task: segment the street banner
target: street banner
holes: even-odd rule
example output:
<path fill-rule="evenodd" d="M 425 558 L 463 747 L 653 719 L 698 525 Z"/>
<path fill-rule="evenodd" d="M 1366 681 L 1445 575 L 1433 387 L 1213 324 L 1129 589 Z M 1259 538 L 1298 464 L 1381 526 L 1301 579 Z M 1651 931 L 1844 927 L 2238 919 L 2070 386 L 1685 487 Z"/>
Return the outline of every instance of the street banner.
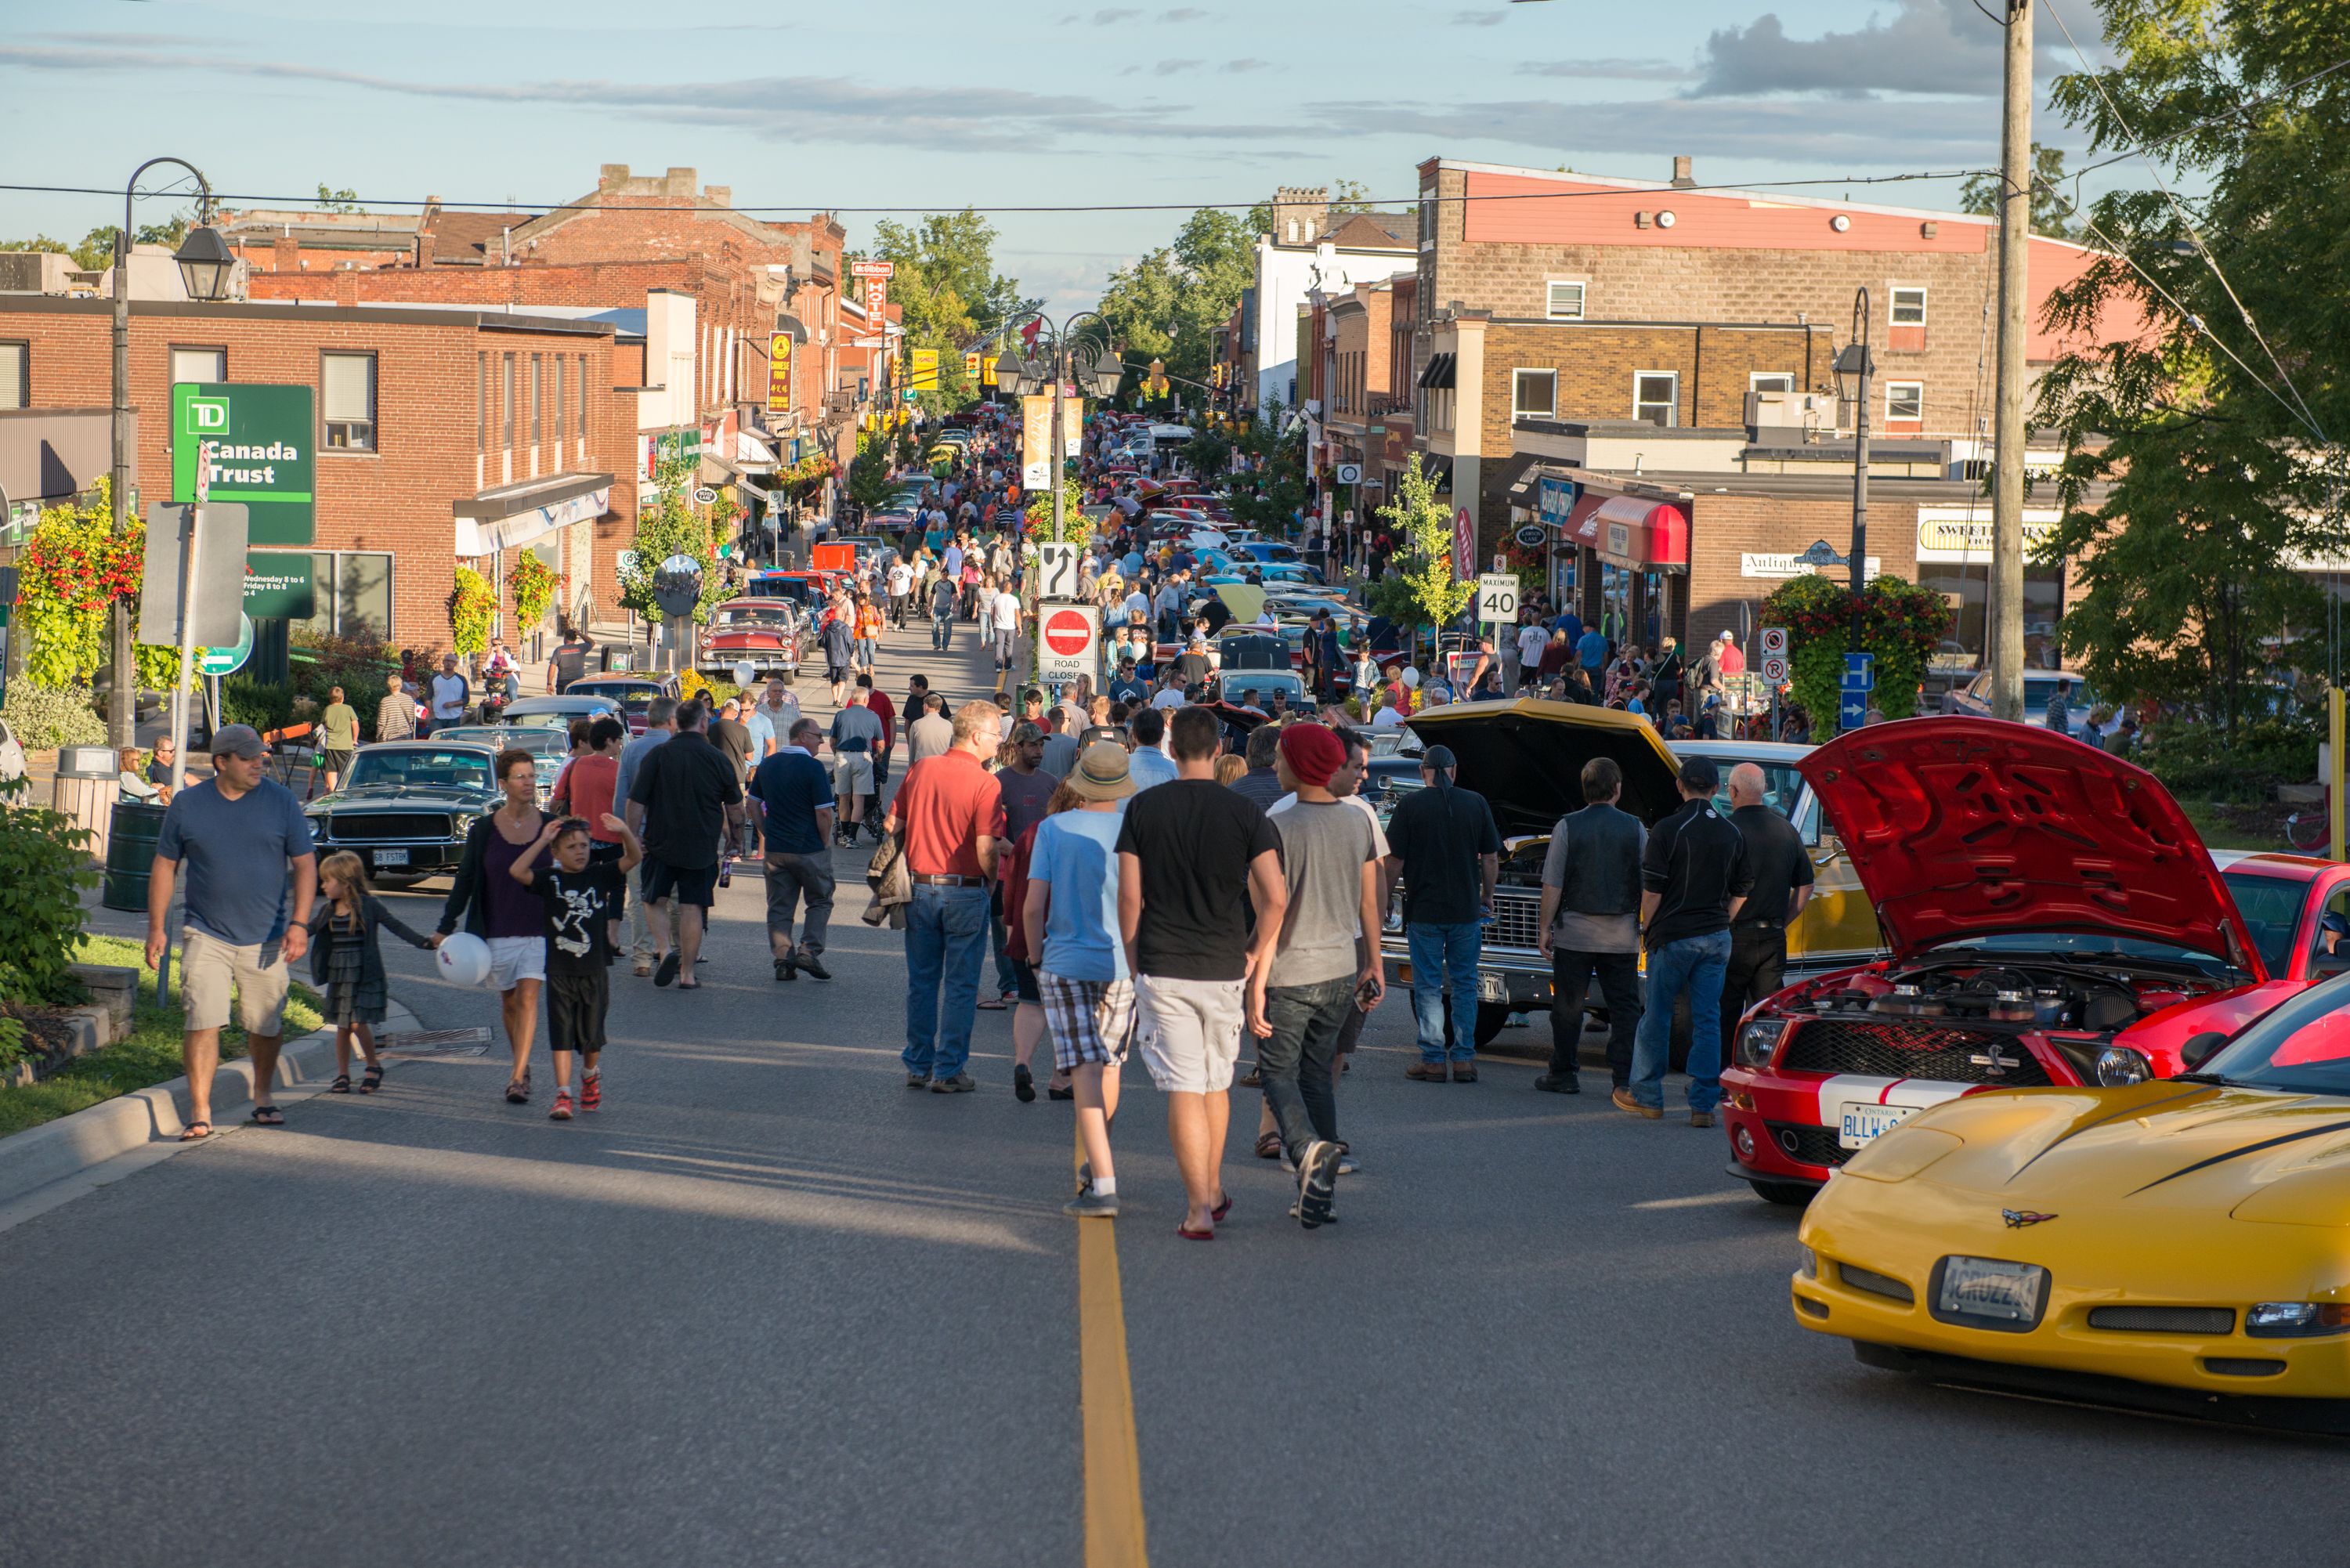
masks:
<path fill-rule="evenodd" d="M 770 337 L 770 374 L 767 397 L 767 411 L 773 417 L 788 413 L 792 405 L 792 338 L 786 334 L 776 334 Z"/>
<path fill-rule="evenodd" d="M 1052 465 L 1050 454 L 1052 398 L 1045 393 L 1024 396 L 1022 400 L 1022 481 L 1024 487 L 1034 490 L 1046 485 L 1051 482 Z"/>
<path fill-rule="evenodd" d="M 935 391 L 939 389 L 939 349 L 916 348 L 910 350 L 910 375 L 908 385 L 911 391 Z"/>
<path fill-rule="evenodd" d="M 314 465 L 317 428 L 313 389 L 305 385 L 174 383 L 171 389 L 172 502 L 185 504 L 198 501 L 199 443 L 212 442 L 210 463 L 203 476 L 211 503 L 237 503 L 248 509 L 250 544 L 307 546 L 315 542 Z"/>
<path fill-rule="evenodd" d="M 1475 528 L 1471 512 L 1464 504 L 1456 512 L 1453 556 L 1454 576 L 1460 579 L 1466 579 L 1474 573 Z"/>

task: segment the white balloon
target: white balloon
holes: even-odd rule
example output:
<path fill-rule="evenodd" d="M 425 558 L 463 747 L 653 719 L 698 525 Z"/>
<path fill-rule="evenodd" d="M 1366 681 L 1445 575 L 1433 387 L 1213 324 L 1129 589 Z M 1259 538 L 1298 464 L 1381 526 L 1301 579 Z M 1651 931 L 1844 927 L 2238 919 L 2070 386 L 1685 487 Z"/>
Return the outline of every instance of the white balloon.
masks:
<path fill-rule="evenodd" d="M 470 988 L 482 986 L 491 973 L 491 955 L 485 940 L 470 933 L 460 931 L 452 934 L 443 940 L 436 953 L 437 965 L 443 978 L 455 985 Z"/>
<path fill-rule="evenodd" d="M 1407 666 L 1401 671 L 1400 678 L 1404 685 L 1409 689 L 1417 689 L 1420 683 L 1421 676 L 1415 667 Z"/>
<path fill-rule="evenodd" d="M 749 661 L 739 661 L 733 668 L 734 681 L 738 688 L 746 688 L 751 685 L 755 674 L 754 667 Z"/>

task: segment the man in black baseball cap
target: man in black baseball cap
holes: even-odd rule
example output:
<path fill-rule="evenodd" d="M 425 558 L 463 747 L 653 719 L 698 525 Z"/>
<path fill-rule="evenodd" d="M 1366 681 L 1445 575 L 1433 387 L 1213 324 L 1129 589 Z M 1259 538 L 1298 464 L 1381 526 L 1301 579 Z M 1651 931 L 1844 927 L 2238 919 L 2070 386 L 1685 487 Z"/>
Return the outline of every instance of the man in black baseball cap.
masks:
<path fill-rule="evenodd" d="M 1755 880 L 1742 835 L 1712 803 L 1720 779 L 1714 762 L 1700 756 L 1682 760 L 1678 776 L 1682 805 L 1650 830 L 1643 857 L 1641 917 L 1647 956 L 1648 995 L 1635 1044 L 1630 1084 L 1613 1092 L 1613 1103 L 1622 1110 L 1654 1120 L 1662 1116 L 1662 1088 L 1676 999 L 1686 992 L 1690 1003 L 1691 1044 L 1688 1061 L 1690 1124 L 1710 1128 L 1719 1099 L 1721 1043 L 1720 1008 L 1731 941 L 1730 927 Z"/>

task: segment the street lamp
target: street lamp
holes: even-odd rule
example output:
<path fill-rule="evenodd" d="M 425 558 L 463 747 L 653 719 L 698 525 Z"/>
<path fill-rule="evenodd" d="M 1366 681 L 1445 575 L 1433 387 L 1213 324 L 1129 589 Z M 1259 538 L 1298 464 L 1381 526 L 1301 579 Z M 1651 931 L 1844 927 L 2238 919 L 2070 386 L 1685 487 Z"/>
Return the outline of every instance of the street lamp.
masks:
<path fill-rule="evenodd" d="M 1841 392 L 1856 408 L 1856 442 L 1852 523 L 1849 564 L 1853 607 L 1850 640 L 1851 651 L 1862 651 L 1862 595 L 1865 579 L 1867 498 L 1870 383 L 1875 369 L 1870 350 L 1871 303 L 1867 287 L 1862 286 L 1856 294 L 1853 338 L 1836 356 L 1833 365 Z"/>
<path fill-rule="evenodd" d="M 234 259 L 224 236 L 209 224 L 211 197 L 207 180 L 194 166 L 176 158 L 158 157 L 140 165 L 126 186 L 124 219 L 116 237 L 112 319 L 111 521 L 118 535 L 126 529 L 130 455 L 130 265 L 132 245 L 133 205 L 140 175 L 161 163 L 180 167 L 195 179 L 199 189 L 198 225 L 190 231 L 174 254 L 187 294 L 193 300 L 214 303 L 228 296 Z M 118 748 L 134 743 L 136 668 L 130 619 L 123 601 L 117 598 L 111 608 L 111 689 L 109 704 L 109 742 Z M 182 554 L 183 582 L 187 558 L 184 540 Z M 175 709 L 182 707 L 175 692 Z"/>

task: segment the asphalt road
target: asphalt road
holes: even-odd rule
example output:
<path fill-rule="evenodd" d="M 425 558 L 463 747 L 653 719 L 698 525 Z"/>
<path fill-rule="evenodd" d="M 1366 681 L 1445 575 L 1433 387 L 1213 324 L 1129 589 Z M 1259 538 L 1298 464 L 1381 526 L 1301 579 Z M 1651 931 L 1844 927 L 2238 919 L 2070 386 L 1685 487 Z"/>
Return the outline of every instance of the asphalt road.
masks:
<path fill-rule="evenodd" d="M 755 876 L 725 893 L 698 997 L 616 976 L 608 1109 L 565 1126 L 531 1107 L 504 1106 L 499 1060 L 398 1065 L 382 1096 L 303 1101 L 283 1132 L 243 1128 L 0 1234 L 0 1297 L 11 1305 L 0 1374 L 0 1564 L 1023 1564 L 1085 1562 L 1076 1227 L 1060 1215 L 1072 1151 L 1068 1107 L 1009 1093 L 1009 1013 L 981 1013 L 974 1095 L 940 1097 L 899 1086 L 900 939 L 857 921 L 862 887 L 847 873 L 828 983 L 769 979 Z M 2339 1448 L 1939 1389 L 1868 1370 L 1790 1321 L 1794 1218 L 1726 1182 L 1722 1137 L 1530 1092 L 1533 1064 L 1493 1060 L 1476 1086 L 1413 1084 L 1408 1012 L 1392 1001 L 1374 1018 L 1340 1110 L 1366 1170 L 1340 1185 L 1340 1225 L 1308 1234 L 1285 1219 L 1287 1180 L 1248 1151 L 1253 1105 L 1237 1114 L 1226 1179 L 1237 1208 L 1212 1246 L 1178 1241 L 1181 1202 L 1156 1094 L 1128 1068 L 1116 1250 L 1149 1557 L 1159 1564 L 1700 1563 L 2335 1562 L 2345 1521 Z M 395 944 L 395 989 L 432 1027 L 494 1022 L 491 999 L 446 988 Z M 931 658 L 911 632 L 889 639 L 889 685 Z"/>

